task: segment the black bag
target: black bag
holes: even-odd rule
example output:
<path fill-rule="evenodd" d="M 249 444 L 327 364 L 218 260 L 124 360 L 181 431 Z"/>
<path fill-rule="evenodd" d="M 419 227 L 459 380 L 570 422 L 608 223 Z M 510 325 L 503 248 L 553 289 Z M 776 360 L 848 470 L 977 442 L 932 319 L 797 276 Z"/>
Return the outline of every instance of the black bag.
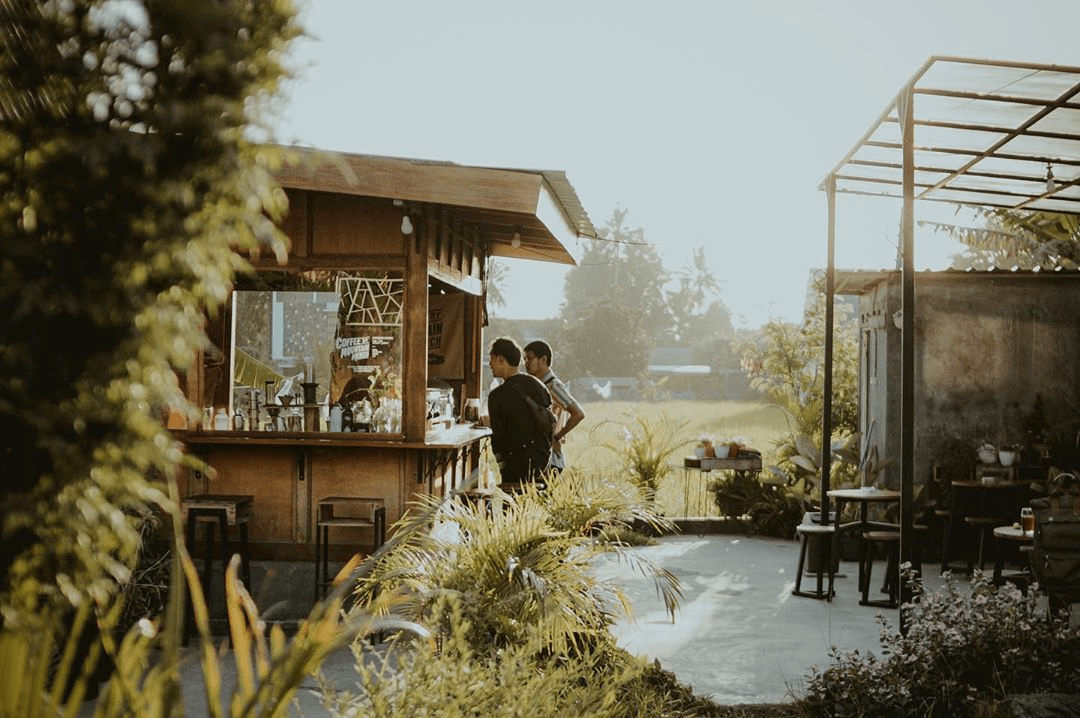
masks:
<path fill-rule="evenodd" d="M 523 398 L 533 419 L 536 430 L 543 442 L 543 446 L 538 448 L 549 451 L 552 443 L 557 419 L 549 406 L 543 406 L 530 396 L 513 382 L 505 382 L 510 386 Z"/>
<path fill-rule="evenodd" d="M 1035 518 L 1035 528 L 1031 564 L 1033 574 L 1040 585 L 1047 589 L 1080 587 L 1080 484 L 1072 474 L 1060 474 L 1055 480 L 1048 497 L 1031 500 L 1031 504 Z"/>

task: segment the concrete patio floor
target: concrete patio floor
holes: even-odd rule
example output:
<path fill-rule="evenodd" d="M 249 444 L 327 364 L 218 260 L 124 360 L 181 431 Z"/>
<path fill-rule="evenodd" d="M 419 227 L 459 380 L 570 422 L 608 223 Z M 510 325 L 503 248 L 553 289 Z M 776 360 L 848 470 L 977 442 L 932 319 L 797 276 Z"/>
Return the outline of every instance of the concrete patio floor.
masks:
<path fill-rule="evenodd" d="M 898 626 L 898 610 L 859 606 L 856 562 L 841 562 L 832 602 L 793 595 L 799 545 L 796 541 L 727 535 L 681 536 L 661 538 L 656 545 L 638 549 L 643 554 L 674 573 L 682 582 L 684 597 L 673 622 L 668 617 L 650 579 L 630 573 L 611 558 L 598 567 L 599 575 L 623 584 L 635 607 L 635 616 L 618 624 L 614 630 L 620 645 L 632 653 L 654 659 L 701 695 L 708 695 L 719 704 L 782 703 L 801 690 L 811 666 L 828 666 L 830 648 L 879 653 L 880 626 L 875 617 L 882 613 L 894 631 Z M 934 564 L 930 566 L 926 580 L 927 589 L 934 590 L 942 583 Z M 874 593 L 879 587 L 883 561 L 874 566 Z M 813 589 L 816 580 L 811 575 L 802 581 L 802 590 Z"/>
<path fill-rule="evenodd" d="M 634 607 L 634 615 L 617 623 L 613 630 L 620 645 L 634 654 L 656 661 L 699 694 L 722 704 L 782 703 L 801 690 L 812 665 L 827 666 L 831 648 L 879 653 L 880 627 L 875 617 L 881 612 L 895 631 L 899 611 L 859 606 L 855 562 L 841 562 L 835 598 L 830 602 L 792 595 L 799 544 L 789 540 L 714 534 L 700 536 L 691 534 L 660 538 L 655 545 L 633 549 L 675 574 L 681 582 L 684 595 L 674 621 L 667 615 L 652 579 L 613 557 L 606 557 L 596 565 L 597 576 L 621 584 Z M 185 648 L 182 673 L 185 715 L 197 718 L 208 716 L 196 648 Z M 343 649 L 324 664 L 323 678 L 336 689 L 348 690 L 357 683 L 352 652 Z M 332 715 L 323 706 L 316 681 L 309 679 L 289 714 L 309 718 Z M 223 695 L 228 696 L 235 683 L 235 666 L 228 655 L 223 662 Z M 928 591 L 941 585 L 936 565 L 929 565 L 926 579 Z M 877 562 L 874 573 L 875 592 L 879 584 L 883 562 Z M 804 578 L 803 589 L 814 586 L 813 576 Z"/>

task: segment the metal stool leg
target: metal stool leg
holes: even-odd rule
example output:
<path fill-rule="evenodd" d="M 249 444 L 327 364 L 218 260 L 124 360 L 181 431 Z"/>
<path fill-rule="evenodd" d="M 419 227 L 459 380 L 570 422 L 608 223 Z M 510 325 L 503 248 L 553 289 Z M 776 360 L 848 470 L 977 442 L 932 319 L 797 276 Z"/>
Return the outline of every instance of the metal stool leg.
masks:
<path fill-rule="evenodd" d="M 212 576 L 213 546 L 214 542 L 215 526 L 214 522 L 205 522 L 205 531 L 206 551 L 204 555 L 203 576 L 203 589 L 207 599 L 208 606 L 211 589 Z"/>
<path fill-rule="evenodd" d="M 221 535 L 221 541 L 220 556 L 223 574 L 223 587 L 224 585 L 224 576 L 231 556 L 229 551 L 230 545 L 226 513 L 222 511 L 218 513 L 218 523 Z"/>
<path fill-rule="evenodd" d="M 240 549 L 242 578 L 249 591 L 251 590 L 250 557 L 249 555 L 247 523 L 243 522 L 238 525 L 240 544 Z"/>
<path fill-rule="evenodd" d="M 797 567 L 797 571 L 795 587 L 793 593 L 796 595 L 801 595 L 801 584 L 807 550 L 807 546 L 809 537 L 805 533 L 802 537 L 799 557 Z"/>

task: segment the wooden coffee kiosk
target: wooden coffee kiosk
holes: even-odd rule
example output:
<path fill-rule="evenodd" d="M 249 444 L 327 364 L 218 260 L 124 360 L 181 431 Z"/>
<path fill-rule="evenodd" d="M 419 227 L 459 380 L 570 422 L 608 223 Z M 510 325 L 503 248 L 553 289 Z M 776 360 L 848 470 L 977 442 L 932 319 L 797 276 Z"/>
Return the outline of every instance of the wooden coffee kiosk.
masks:
<path fill-rule="evenodd" d="M 267 560 L 309 560 L 313 554 L 317 502 L 326 497 L 362 497 L 382 502 L 387 526 L 396 521 L 419 493 L 443 494 L 460 486 L 479 465 L 489 432 L 472 424 L 481 396 L 481 370 L 487 359 L 482 330 L 485 323 L 485 275 L 488 259 L 497 256 L 573 264 L 581 237 L 595 237 L 595 231 L 563 172 L 486 168 L 376 156 L 334 154 L 287 147 L 292 159 L 276 177 L 289 199 L 289 212 L 281 227 L 292 242 L 286 265 L 267 257 L 253 259 L 255 275 L 239 277 L 224 312 L 207 322 L 212 345 L 186 380 L 188 397 L 206 409 L 198 426 L 172 425 L 177 436 L 216 471 L 213 479 L 193 472 L 180 483 L 183 495 L 218 494 L 252 497 L 248 525 L 251 558 Z M 345 531 L 330 544 L 353 541 Z"/>

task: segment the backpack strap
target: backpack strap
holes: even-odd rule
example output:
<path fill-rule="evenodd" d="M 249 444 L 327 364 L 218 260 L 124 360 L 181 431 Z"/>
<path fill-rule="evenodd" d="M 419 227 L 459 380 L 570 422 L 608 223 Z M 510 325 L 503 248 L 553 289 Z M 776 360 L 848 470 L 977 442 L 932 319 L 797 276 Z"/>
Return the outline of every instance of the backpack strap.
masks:
<path fill-rule="evenodd" d="M 542 427 L 536 417 L 529 403 L 530 401 L 535 402 L 541 410 L 546 409 L 550 412 L 550 405 L 546 406 L 540 404 L 526 394 L 525 391 L 514 382 L 505 381 L 504 383 L 512 387 L 522 399 L 525 405 L 525 408 L 529 415 L 534 427 L 536 436 L 541 436 L 542 432 Z M 522 445 L 526 448 L 535 448 L 535 442 L 532 437 Z M 550 450 L 550 444 L 548 448 L 540 447 L 541 450 Z"/>

